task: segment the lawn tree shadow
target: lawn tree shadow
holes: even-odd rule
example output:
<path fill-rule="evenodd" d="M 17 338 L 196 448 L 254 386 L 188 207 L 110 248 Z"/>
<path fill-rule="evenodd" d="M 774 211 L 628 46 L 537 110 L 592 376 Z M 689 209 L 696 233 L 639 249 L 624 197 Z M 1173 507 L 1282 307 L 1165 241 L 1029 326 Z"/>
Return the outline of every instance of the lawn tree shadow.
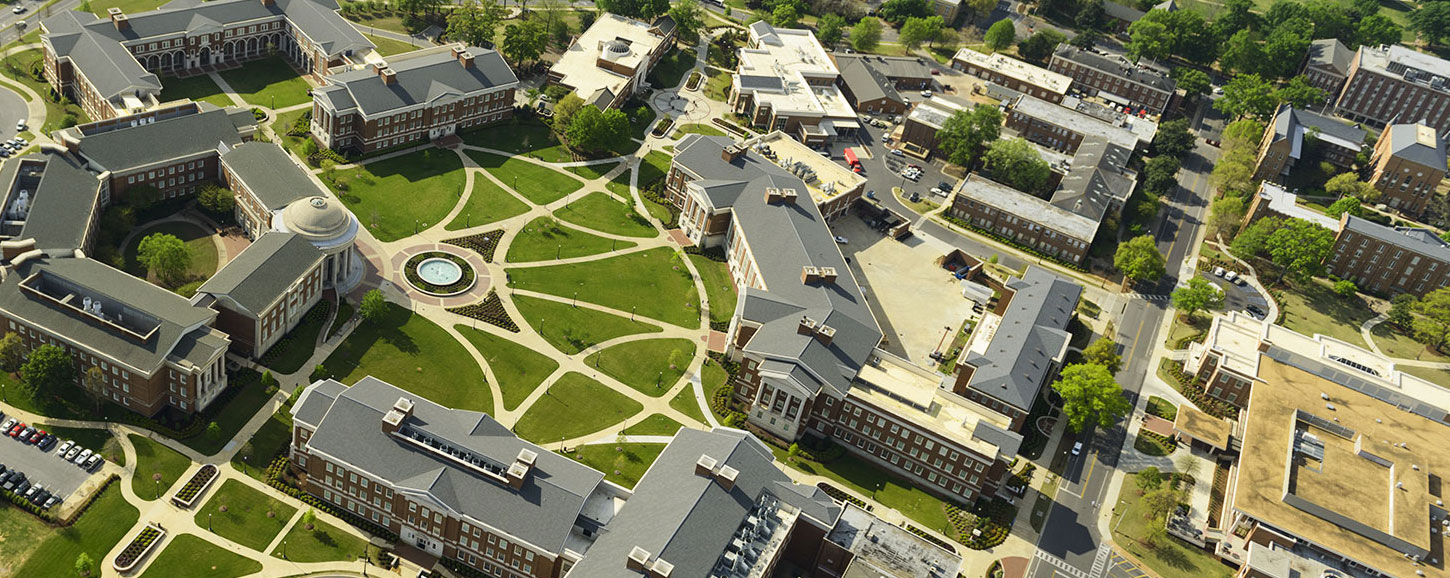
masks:
<path fill-rule="evenodd" d="M 317 530 L 312 533 L 314 538 L 320 543 L 330 548 L 335 548 L 337 545 L 337 541 L 326 531 Z"/>

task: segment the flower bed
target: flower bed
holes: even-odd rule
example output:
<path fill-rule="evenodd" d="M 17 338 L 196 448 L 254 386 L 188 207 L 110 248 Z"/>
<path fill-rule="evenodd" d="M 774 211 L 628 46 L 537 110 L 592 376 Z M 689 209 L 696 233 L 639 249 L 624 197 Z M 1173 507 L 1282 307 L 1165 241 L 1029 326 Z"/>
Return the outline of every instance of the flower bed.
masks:
<path fill-rule="evenodd" d="M 849 503 L 869 512 L 874 508 L 871 505 L 828 483 L 824 482 L 819 482 L 816 486 L 830 497 L 838 502 Z"/>
<path fill-rule="evenodd" d="M 444 243 L 465 248 L 473 251 L 481 256 L 485 262 L 493 262 L 495 253 L 499 240 L 503 236 L 505 231 L 501 229 L 458 238 L 443 240 Z"/>
<path fill-rule="evenodd" d="M 467 291 L 473 287 L 476 277 L 474 270 L 464 258 L 448 253 L 440 251 L 426 251 L 415 255 L 408 259 L 403 268 L 405 277 L 414 288 L 427 294 L 435 296 L 450 296 L 459 294 Z M 420 263 L 429 259 L 442 259 L 453 263 L 461 268 L 461 277 L 456 281 L 447 285 L 436 285 L 421 278 L 417 270 Z"/>
<path fill-rule="evenodd" d="M 134 569 L 161 541 L 166 532 L 157 524 L 152 523 L 144 527 L 122 551 L 113 559 L 113 568 L 118 572 L 124 574 Z"/>
<path fill-rule="evenodd" d="M 190 509 L 209 486 L 217 477 L 218 471 L 217 466 L 210 464 L 206 464 L 199 469 L 184 486 L 179 489 L 172 497 L 173 504 L 183 509 Z"/>
<path fill-rule="evenodd" d="M 500 299 L 495 290 L 491 290 L 483 302 L 446 309 L 450 312 L 489 323 L 515 333 L 520 331 L 519 327 L 509 314 L 502 304 Z"/>

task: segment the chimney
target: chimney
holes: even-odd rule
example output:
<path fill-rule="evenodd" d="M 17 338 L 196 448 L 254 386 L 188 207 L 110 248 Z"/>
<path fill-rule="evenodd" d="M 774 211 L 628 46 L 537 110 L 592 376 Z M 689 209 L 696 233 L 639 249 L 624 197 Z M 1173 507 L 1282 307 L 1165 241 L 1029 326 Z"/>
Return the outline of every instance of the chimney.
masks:
<path fill-rule="evenodd" d="M 9 240 L 0 242 L 0 258 L 6 261 L 10 261 L 25 253 L 35 249 L 35 240 L 32 238 L 21 240 Z"/>
<path fill-rule="evenodd" d="M 814 266 L 807 265 L 802 267 L 801 282 L 807 285 L 821 281 L 822 275 L 822 270 Z"/>
<path fill-rule="evenodd" d="M 785 189 L 780 191 L 780 200 L 786 204 L 795 204 L 797 197 L 797 193 L 795 189 Z"/>
<path fill-rule="evenodd" d="M 722 159 L 729 164 L 734 162 L 744 155 L 745 149 L 738 145 L 733 144 L 727 146 L 722 149 Z"/>
<path fill-rule="evenodd" d="M 837 271 L 834 267 L 823 267 L 819 269 L 820 273 L 820 281 L 826 284 L 830 284 L 835 282 L 838 276 Z"/>
<path fill-rule="evenodd" d="M 651 556 L 649 552 L 638 546 L 634 546 L 630 552 L 626 561 L 626 568 L 632 571 L 643 572 Z"/>
<path fill-rule="evenodd" d="M 472 53 L 465 50 L 458 53 L 456 57 L 465 69 L 473 68 L 474 62 L 474 57 Z"/>
<path fill-rule="evenodd" d="M 117 30 L 122 32 L 129 30 L 129 21 L 127 16 L 123 13 L 122 9 L 115 7 L 107 9 L 107 14 Z"/>
<path fill-rule="evenodd" d="M 521 449 L 517 455 L 515 461 L 508 469 L 505 476 L 511 488 L 517 490 L 521 488 L 528 475 L 532 470 L 535 464 L 537 457 L 537 453 L 528 449 Z"/>
<path fill-rule="evenodd" d="M 816 322 L 808 317 L 803 316 L 800 321 L 797 332 L 800 335 L 813 335 L 816 331 Z"/>
<path fill-rule="evenodd" d="M 727 492 L 732 491 L 739 473 L 737 469 L 728 466 L 724 466 L 719 469 L 714 478 Z"/>
<path fill-rule="evenodd" d="M 781 201 L 783 197 L 782 191 L 775 187 L 767 187 L 765 190 L 765 202 L 768 204 L 775 204 Z"/>
<path fill-rule="evenodd" d="M 378 67 L 378 73 L 385 85 L 391 85 L 395 83 L 396 79 L 395 72 L 389 67 Z"/>
<path fill-rule="evenodd" d="M 700 476 L 707 477 L 712 476 L 715 468 L 719 461 L 707 455 L 702 454 L 697 461 L 695 469 L 695 474 Z"/>
<path fill-rule="evenodd" d="M 661 559 L 657 559 L 650 567 L 648 573 L 648 578 L 670 578 L 673 568 L 672 564 Z"/>
<path fill-rule="evenodd" d="M 462 44 L 456 44 L 452 46 L 450 53 L 452 57 L 456 60 L 464 50 Z"/>
<path fill-rule="evenodd" d="M 824 325 L 820 325 L 815 335 L 816 339 L 821 343 L 828 346 L 831 344 L 836 330 L 830 326 Z"/>
<path fill-rule="evenodd" d="M 384 433 L 391 434 L 396 432 L 400 427 L 402 422 L 411 415 L 415 404 L 410 400 L 400 397 L 382 419 L 381 428 Z"/>
<path fill-rule="evenodd" d="M 261 0 L 262 5 L 265 7 L 270 7 L 275 6 L 275 0 Z"/>

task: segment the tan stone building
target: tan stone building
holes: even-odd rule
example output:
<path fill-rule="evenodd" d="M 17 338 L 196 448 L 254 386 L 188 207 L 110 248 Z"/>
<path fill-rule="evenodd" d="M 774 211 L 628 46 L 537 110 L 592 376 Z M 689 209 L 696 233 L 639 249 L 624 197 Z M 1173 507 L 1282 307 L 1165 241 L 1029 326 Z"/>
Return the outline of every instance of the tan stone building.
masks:
<path fill-rule="evenodd" d="M 1424 211 L 1446 173 L 1447 167 L 1446 141 L 1433 127 L 1422 124 L 1394 124 L 1386 127 L 1377 141 L 1371 161 L 1372 170 L 1369 182 L 1383 194 L 1381 202 L 1407 215 L 1418 216 Z"/>

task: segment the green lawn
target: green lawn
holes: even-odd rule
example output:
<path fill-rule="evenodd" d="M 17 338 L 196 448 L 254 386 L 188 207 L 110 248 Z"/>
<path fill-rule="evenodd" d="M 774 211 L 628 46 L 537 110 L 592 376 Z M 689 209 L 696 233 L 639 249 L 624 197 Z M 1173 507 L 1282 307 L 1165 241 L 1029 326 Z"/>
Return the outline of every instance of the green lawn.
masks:
<path fill-rule="evenodd" d="M 660 151 L 651 151 L 642 160 L 638 168 L 640 172 L 637 183 L 641 189 L 646 188 L 652 183 L 662 179 L 668 174 L 672 161 L 672 156 Z"/>
<path fill-rule="evenodd" d="M 120 8 L 126 15 L 134 15 L 138 13 L 155 9 L 166 3 L 169 0 L 92 0 L 87 3 L 89 11 L 102 18 L 106 18 L 108 9 L 113 7 Z"/>
<path fill-rule="evenodd" d="M 380 36 L 365 34 L 364 36 L 375 45 L 377 50 L 381 55 L 386 56 L 414 51 L 421 48 L 412 44 Z"/>
<path fill-rule="evenodd" d="M 410 30 L 404 25 L 402 16 L 388 11 L 381 10 L 365 16 L 358 14 L 348 15 L 346 18 L 359 24 L 364 28 L 377 28 L 405 34 L 412 34 L 417 30 Z"/>
<path fill-rule="evenodd" d="M 668 248 L 657 248 L 583 263 L 540 267 L 509 269 L 509 287 L 567 297 L 578 294 L 580 299 L 622 311 L 634 309 L 638 315 L 689 328 L 699 327 L 699 299 L 693 280 L 676 251 Z"/>
<path fill-rule="evenodd" d="M 277 109 L 310 102 L 311 98 L 307 94 L 311 86 L 280 56 L 245 63 L 241 68 L 220 72 L 223 79 L 243 100 L 256 106 Z"/>
<path fill-rule="evenodd" d="M 272 129 L 276 133 L 281 145 L 293 154 L 305 161 L 306 157 L 302 152 L 304 144 L 308 139 L 306 135 L 299 137 L 285 134 L 300 118 L 311 111 L 303 109 L 277 114 L 271 125 Z"/>
<path fill-rule="evenodd" d="M 13 54 L 7 60 L 15 65 L 18 72 L 12 73 L 7 67 L 0 67 L 0 73 L 11 80 L 28 87 L 39 95 L 46 108 L 46 121 L 41 131 L 47 134 L 60 129 L 67 118 L 77 123 L 86 123 L 89 119 L 82 109 L 74 103 L 62 104 L 50 98 L 51 88 L 46 81 L 36 79 L 27 72 L 44 58 L 39 48 Z"/>
<path fill-rule="evenodd" d="M 549 127 L 538 121 L 516 120 L 463 134 L 464 142 L 468 145 L 508 152 L 531 157 L 547 162 L 568 162 L 573 160 L 572 156 L 565 146 L 558 141 Z"/>
<path fill-rule="evenodd" d="M 705 288 L 709 303 L 710 321 L 718 323 L 729 323 L 733 317 L 738 297 L 736 288 L 727 263 L 715 261 L 700 255 L 688 255 L 700 277 Z"/>
<path fill-rule="evenodd" d="M 629 443 L 618 445 L 612 443 L 587 445 L 577 448 L 571 456 L 578 461 L 605 473 L 606 480 L 616 483 L 627 488 L 633 488 L 644 474 L 665 448 L 667 444 L 643 444 Z"/>
<path fill-rule="evenodd" d="M 649 339 L 622 343 L 590 355 L 585 361 L 640 392 L 653 397 L 657 397 L 667 392 L 683 374 L 695 352 L 695 343 L 687 339 Z"/>
<path fill-rule="evenodd" d="M 668 89 L 679 85 L 685 74 L 695 66 L 697 58 L 697 52 L 693 49 L 681 49 L 675 48 L 658 61 L 646 80 L 659 89 Z"/>
<path fill-rule="evenodd" d="M 501 392 L 505 410 L 514 410 L 550 375 L 560 367 L 558 363 L 549 357 L 507 339 L 463 325 L 456 325 L 455 329 L 465 337 L 479 352 L 487 362 Z"/>
<path fill-rule="evenodd" d="M 620 162 L 609 162 L 611 163 L 565 167 L 568 171 L 587 180 L 594 180 L 602 177 L 619 166 Z"/>
<path fill-rule="evenodd" d="M 369 375 L 422 396 L 446 407 L 493 413 L 492 398 L 481 369 L 460 343 L 438 326 L 409 310 L 390 303 L 387 312 L 380 320 L 361 323 L 324 362 L 327 373 L 350 385 Z"/>
<path fill-rule="evenodd" d="M 702 424 L 708 424 L 698 402 L 698 399 L 694 391 L 693 387 L 686 387 L 679 392 L 670 402 L 670 407 L 696 420 Z"/>
<path fill-rule="evenodd" d="M 789 458 L 784 450 L 771 445 L 771 449 L 777 460 L 805 473 L 830 478 L 837 484 L 865 496 L 874 498 L 879 503 L 897 510 L 925 527 L 950 535 L 949 524 L 942 500 L 917 488 L 901 479 L 890 475 L 880 468 L 848 454 L 828 464 L 824 464 L 800 458 Z"/>
<path fill-rule="evenodd" d="M 192 464 L 191 460 L 184 455 L 160 443 L 145 437 L 132 434 L 127 437 L 134 447 L 137 458 L 137 464 L 131 480 L 132 490 L 139 497 L 146 499 L 159 499 L 167 496 L 169 488 L 179 481 Z M 156 482 L 156 474 L 160 474 L 160 483 Z"/>
<path fill-rule="evenodd" d="M 1147 414 L 1157 416 L 1172 421 L 1176 418 L 1178 409 L 1177 406 L 1163 398 L 1156 396 L 1150 396 L 1145 410 Z"/>
<path fill-rule="evenodd" d="M 179 221 L 169 221 L 144 227 L 133 236 L 123 249 L 123 253 L 127 272 L 139 277 L 144 277 L 154 283 L 160 284 L 155 275 L 148 274 L 146 267 L 138 262 L 139 245 L 143 239 L 152 234 L 170 234 L 184 242 L 190 258 L 190 262 L 184 275 L 187 280 L 198 280 L 208 278 L 217 271 L 219 257 L 218 252 L 209 232 L 192 223 Z"/>
<path fill-rule="evenodd" d="M 1381 323 L 1372 328 L 1372 334 L 1378 347 L 1388 356 L 1394 357 L 1437 362 L 1446 362 L 1450 359 L 1438 353 L 1434 350 L 1417 341 L 1413 337 L 1398 330 L 1388 323 Z"/>
<path fill-rule="evenodd" d="M 213 455 L 220 451 L 225 445 L 261 408 L 272 396 L 260 383 L 261 374 L 249 369 L 244 369 L 233 374 L 229 380 L 229 387 L 238 391 L 224 407 L 220 407 L 213 419 L 219 428 L 222 434 L 214 438 L 204 435 L 198 435 L 180 442 L 203 455 Z"/>
<path fill-rule="evenodd" d="M 234 578 L 256 573 L 262 571 L 262 565 L 258 562 L 226 550 L 194 535 L 184 534 L 175 537 L 147 568 L 140 578 L 167 578 L 182 576 L 204 578 Z"/>
<path fill-rule="evenodd" d="M 120 466 L 126 466 L 126 458 L 119 442 L 108 429 L 76 428 L 37 423 L 33 425 L 54 435 L 63 440 L 71 440 L 82 446 L 99 454 L 107 461 Z"/>
<path fill-rule="evenodd" d="M 339 301 L 337 314 L 333 317 L 333 322 L 328 330 L 327 339 L 331 339 L 335 335 L 342 330 L 347 321 L 351 319 L 355 311 L 353 305 L 345 299 Z"/>
<path fill-rule="evenodd" d="M 612 178 L 606 185 L 606 189 L 611 193 L 623 198 L 628 199 L 632 198 L 629 183 L 631 174 L 631 170 L 627 170 Z"/>
<path fill-rule="evenodd" d="M 673 435 L 683 426 L 678 422 L 671 418 L 661 414 L 652 414 L 640 422 L 623 430 L 623 433 L 627 435 Z"/>
<path fill-rule="evenodd" d="M 637 213 L 631 205 L 621 201 L 608 193 L 594 192 L 559 209 L 554 214 L 560 219 L 593 230 L 611 234 L 634 237 L 656 237 L 658 232 L 647 219 Z"/>
<path fill-rule="evenodd" d="M 286 543 L 286 559 L 296 563 L 330 562 L 334 561 L 345 562 L 357 560 L 363 556 L 367 541 L 320 520 L 314 521 L 312 530 L 308 530 L 299 518 L 283 539 Z M 271 554 L 279 558 L 284 554 L 280 542 Z"/>
<path fill-rule="evenodd" d="M 460 199 L 466 179 L 461 159 L 451 150 L 425 149 L 405 155 L 371 163 L 339 173 L 330 184 L 333 190 L 368 229 L 381 241 L 392 241 L 413 235 L 416 231 L 436 223 L 447 215 Z M 344 185 L 347 191 L 339 190 Z"/>
<path fill-rule="evenodd" d="M 522 438 L 538 443 L 546 443 L 575 438 L 596 432 L 623 421 L 643 410 L 641 404 L 580 373 L 570 372 L 556 381 L 546 394 L 537 400 L 515 425 L 514 432 Z"/>
<path fill-rule="evenodd" d="M 163 80 L 163 91 L 162 98 L 168 101 L 183 99 L 206 102 L 222 107 L 234 106 L 232 100 L 226 96 L 218 85 L 213 81 L 209 75 L 196 75 L 185 78 L 167 78 Z"/>
<path fill-rule="evenodd" d="M 291 440 L 292 432 L 292 420 L 288 407 L 283 407 L 273 414 L 256 432 L 250 440 L 252 447 L 250 455 L 245 455 L 239 450 L 231 460 L 232 464 L 246 474 L 265 482 L 265 468 L 273 458 L 285 451 Z"/>
<path fill-rule="evenodd" d="M 255 550 L 263 550 L 282 529 L 296 508 L 272 498 L 236 480 L 226 480 L 194 517 L 196 524 L 232 541 Z"/>
<path fill-rule="evenodd" d="M 313 355 L 318 337 L 328 319 L 327 315 L 332 307 L 332 302 L 326 299 L 321 299 L 308 311 L 297 325 L 263 355 L 262 362 L 276 374 L 291 374 L 301 369 Z"/>
<path fill-rule="evenodd" d="M 537 262 L 589 256 L 637 246 L 632 242 L 605 238 L 562 225 L 555 219 L 548 217 L 539 217 L 530 222 L 511 241 L 506 257 L 507 261 L 513 263 Z"/>
<path fill-rule="evenodd" d="M 689 134 L 698 134 L 710 136 L 728 136 L 725 132 L 711 125 L 700 123 L 693 123 L 679 126 L 674 132 L 673 137 L 677 139 Z"/>
<path fill-rule="evenodd" d="M 13 505 L 7 500 L 0 503 L 0 562 L 0 575 L 13 576 L 15 568 L 24 563 L 42 542 L 44 538 L 52 531 L 50 527 L 35 516 Z"/>
<path fill-rule="evenodd" d="M 1219 561 L 1213 556 L 1171 536 L 1165 539 L 1167 543 L 1155 548 L 1148 547 L 1144 542 L 1149 522 L 1136 485 L 1136 474 L 1129 474 L 1123 485 L 1118 499 L 1126 503 L 1117 507 L 1119 514 L 1113 517 L 1115 543 L 1129 552 L 1161 578 L 1227 578 L 1234 575 L 1233 570 Z"/>
<path fill-rule="evenodd" d="M 445 230 L 452 231 L 495 222 L 510 218 L 527 212 L 530 208 L 528 204 L 520 200 L 481 174 L 475 174 L 473 188 L 462 210 L 454 219 L 445 226 Z"/>
<path fill-rule="evenodd" d="M 1366 346 L 1360 332 L 1360 325 L 1377 315 L 1358 297 L 1344 298 L 1335 294 L 1322 282 L 1316 279 L 1303 284 L 1291 285 L 1281 291 L 1279 304 L 1284 313 L 1282 325 L 1290 329 L 1306 335 L 1324 334 L 1358 346 Z"/>
<path fill-rule="evenodd" d="M 625 335 L 661 332 L 662 327 L 586 308 L 573 307 L 569 304 L 524 296 L 514 295 L 513 300 L 528 324 L 552 345 L 565 354 L 575 354 L 592 345 Z"/>
<path fill-rule="evenodd" d="M 6 558 L 5 566 L 20 568 L 8 574 L 16 577 L 73 576 L 75 560 L 83 552 L 89 555 L 98 567 L 111 562 L 105 555 L 123 539 L 139 519 L 139 511 L 124 500 L 121 489 L 114 484 L 103 491 L 71 527 L 63 529 L 45 528 L 24 537 L 27 542 L 38 544 L 21 565 L 21 560 Z M 28 513 L 20 512 L 6 502 L 0 520 L 8 518 L 11 511 L 29 517 Z M 12 527 L 8 524 L 0 524 L 0 533 L 9 533 Z M 4 552 L 5 543 L 0 543 L 0 552 Z"/>
<path fill-rule="evenodd" d="M 544 205 L 558 200 L 582 188 L 583 184 L 567 174 L 554 169 L 509 157 L 505 157 L 477 151 L 467 151 L 467 155 L 506 186 L 510 187 L 535 204 Z"/>

